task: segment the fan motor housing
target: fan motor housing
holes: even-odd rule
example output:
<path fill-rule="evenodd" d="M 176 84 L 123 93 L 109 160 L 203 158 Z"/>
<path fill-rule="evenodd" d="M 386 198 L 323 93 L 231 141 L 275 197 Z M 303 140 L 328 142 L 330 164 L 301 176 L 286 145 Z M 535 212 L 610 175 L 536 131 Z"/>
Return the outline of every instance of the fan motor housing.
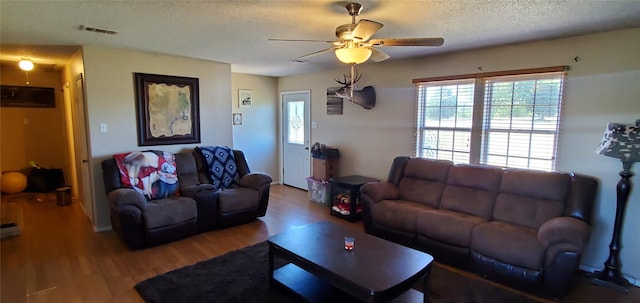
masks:
<path fill-rule="evenodd" d="M 353 40 L 352 35 L 352 33 L 357 24 L 343 24 L 345 25 L 341 25 L 336 28 L 336 37 L 341 40 Z"/>

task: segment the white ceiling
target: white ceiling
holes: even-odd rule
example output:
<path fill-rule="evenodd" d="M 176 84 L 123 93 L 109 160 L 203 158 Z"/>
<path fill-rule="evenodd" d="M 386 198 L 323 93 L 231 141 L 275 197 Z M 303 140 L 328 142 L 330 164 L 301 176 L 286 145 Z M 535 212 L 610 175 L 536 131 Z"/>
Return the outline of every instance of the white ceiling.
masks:
<path fill-rule="evenodd" d="M 337 59 L 330 52 L 310 58 L 307 63 L 294 63 L 289 60 L 331 46 L 321 42 L 273 42 L 267 38 L 335 40 L 335 27 L 352 22 L 344 6 L 345 1 L 300 0 L 276 1 L 81 1 L 14 1 L 0 0 L 0 61 L 15 61 L 22 57 L 31 57 L 36 64 L 63 64 L 78 45 L 96 45 L 183 56 L 230 63 L 233 72 L 275 76 L 281 76 L 310 72 L 338 65 Z M 380 22 L 385 25 L 373 38 L 444 37 L 445 43 L 440 47 L 386 47 L 380 49 L 391 55 L 390 60 L 499 45 L 554 38 L 627 28 L 640 27 L 640 0 L 414 0 L 374 1 L 358 1 L 364 5 L 360 17 Z M 81 25 L 120 31 L 117 35 L 106 35 L 80 30 Z"/>

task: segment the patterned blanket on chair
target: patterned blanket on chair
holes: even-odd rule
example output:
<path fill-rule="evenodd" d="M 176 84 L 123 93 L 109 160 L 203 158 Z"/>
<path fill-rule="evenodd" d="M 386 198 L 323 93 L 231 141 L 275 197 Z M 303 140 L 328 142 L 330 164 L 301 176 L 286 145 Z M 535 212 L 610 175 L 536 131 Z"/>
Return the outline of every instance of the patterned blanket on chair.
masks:
<path fill-rule="evenodd" d="M 204 158 L 209 169 L 211 180 L 215 190 L 229 188 L 236 184 L 236 179 L 238 176 L 237 168 L 234 154 L 232 148 L 225 146 L 202 146 L 196 148 Z"/>

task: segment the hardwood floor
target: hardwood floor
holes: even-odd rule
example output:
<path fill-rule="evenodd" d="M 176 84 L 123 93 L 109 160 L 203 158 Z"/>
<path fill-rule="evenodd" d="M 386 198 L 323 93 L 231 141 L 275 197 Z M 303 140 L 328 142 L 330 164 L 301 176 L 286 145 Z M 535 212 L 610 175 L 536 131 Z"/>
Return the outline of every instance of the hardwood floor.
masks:
<path fill-rule="evenodd" d="M 1 302 L 73 302 L 143 302 L 133 287 L 136 283 L 159 274 L 204 260 L 265 240 L 270 236 L 296 226 L 326 220 L 346 225 L 362 227 L 362 223 L 352 223 L 330 216 L 327 208 L 308 201 L 308 192 L 281 185 L 274 185 L 271 189 L 271 199 L 266 216 L 250 223 L 230 228 L 203 233 L 183 240 L 152 248 L 135 251 L 128 250 L 113 231 L 96 233 L 80 208 L 78 201 L 74 201 L 70 206 L 56 206 L 55 194 L 37 194 L 25 193 L 2 196 L 2 224 L 8 219 L 17 222 L 21 230 L 20 236 L 2 239 L 0 243 L 1 264 Z M 640 302 L 640 289 L 632 287 L 631 292 L 625 295 L 610 289 L 591 285 L 587 278 L 583 276 L 571 294 L 559 302 Z"/>

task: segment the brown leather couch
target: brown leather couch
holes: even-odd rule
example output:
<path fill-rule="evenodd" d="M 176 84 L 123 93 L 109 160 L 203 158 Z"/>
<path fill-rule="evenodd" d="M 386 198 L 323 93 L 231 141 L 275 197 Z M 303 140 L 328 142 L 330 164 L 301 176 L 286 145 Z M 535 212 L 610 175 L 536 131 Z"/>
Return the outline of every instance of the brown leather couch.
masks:
<path fill-rule="evenodd" d="M 142 194 L 130 188 L 123 187 L 120 178 L 120 173 L 115 160 L 111 158 L 102 161 L 103 177 L 106 194 L 110 203 L 112 227 L 130 249 L 137 249 L 152 246 L 184 238 L 197 233 L 244 223 L 265 215 L 268 203 L 271 177 L 263 173 L 251 173 L 243 153 L 238 150 L 233 150 L 238 174 L 237 185 L 231 188 L 214 191 L 206 162 L 198 151 L 194 150 L 175 154 L 180 194 L 162 199 L 148 201 Z"/>
<path fill-rule="evenodd" d="M 482 276 L 523 290 L 553 297 L 562 297 L 572 286 L 582 253 L 590 235 L 590 219 L 599 181 L 589 176 L 566 173 L 502 168 L 484 165 L 455 165 L 449 161 L 404 157 L 397 157 L 392 164 L 387 181 L 368 183 L 362 186 L 360 200 L 363 206 L 365 232 L 430 253 L 438 261 L 473 271 Z"/>

